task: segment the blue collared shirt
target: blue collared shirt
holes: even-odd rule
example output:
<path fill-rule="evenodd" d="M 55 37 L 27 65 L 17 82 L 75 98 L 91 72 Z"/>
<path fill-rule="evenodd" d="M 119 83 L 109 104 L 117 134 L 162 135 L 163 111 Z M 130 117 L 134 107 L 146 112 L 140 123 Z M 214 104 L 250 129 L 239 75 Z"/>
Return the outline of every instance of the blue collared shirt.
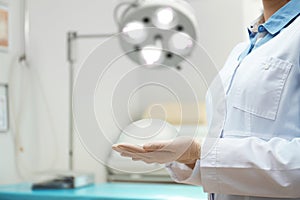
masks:
<path fill-rule="evenodd" d="M 248 29 L 250 44 L 248 48 L 240 55 L 239 60 L 242 60 L 255 49 L 262 45 L 266 43 L 277 35 L 278 35 L 280 31 L 289 25 L 300 14 L 300 0 L 292 0 L 280 9 L 269 18 L 265 23 L 261 24 L 259 23 L 261 22 L 263 17 L 257 21 L 255 25 L 251 26 Z"/>

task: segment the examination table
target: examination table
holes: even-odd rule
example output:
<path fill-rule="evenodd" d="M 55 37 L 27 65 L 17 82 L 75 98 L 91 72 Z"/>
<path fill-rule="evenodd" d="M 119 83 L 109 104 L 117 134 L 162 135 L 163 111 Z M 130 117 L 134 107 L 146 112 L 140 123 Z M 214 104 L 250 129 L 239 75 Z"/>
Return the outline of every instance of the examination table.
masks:
<path fill-rule="evenodd" d="M 0 200 L 18 200 L 16 199 L 25 200 L 75 200 L 202 200 L 207 199 L 207 194 L 204 193 L 201 187 L 177 184 L 156 184 L 134 183 L 104 183 L 71 190 L 49 190 L 31 191 L 31 184 L 21 184 L 5 186 L 0 186 Z"/>

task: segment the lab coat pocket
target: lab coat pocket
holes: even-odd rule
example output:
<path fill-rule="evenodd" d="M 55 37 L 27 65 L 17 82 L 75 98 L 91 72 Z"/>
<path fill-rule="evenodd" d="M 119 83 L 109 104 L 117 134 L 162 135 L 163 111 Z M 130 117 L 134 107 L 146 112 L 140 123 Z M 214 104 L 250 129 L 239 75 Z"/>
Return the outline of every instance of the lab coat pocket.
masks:
<path fill-rule="evenodd" d="M 288 76 L 291 69 L 292 65 L 291 63 L 277 58 L 269 57 L 271 58 L 263 59 L 254 66 L 244 66 L 249 73 L 246 77 L 241 77 L 242 80 L 237 83 L 234 99 L 234 107 L 243 111 L 253 114 L 253 115 L 271 120 L 275 120 L 279 106 L 280 101 L 283 90 Z"/>

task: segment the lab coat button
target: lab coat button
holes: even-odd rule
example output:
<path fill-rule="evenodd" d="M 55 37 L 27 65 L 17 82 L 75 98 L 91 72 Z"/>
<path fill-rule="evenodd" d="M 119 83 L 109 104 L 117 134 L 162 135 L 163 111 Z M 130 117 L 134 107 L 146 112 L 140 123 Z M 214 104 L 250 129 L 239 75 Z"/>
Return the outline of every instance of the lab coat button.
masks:
<path fill-rule="evenodd" d="M 265 27 L 261 25 L 258 27 L 258 32 L 264 32 L 265 31 Z"/>

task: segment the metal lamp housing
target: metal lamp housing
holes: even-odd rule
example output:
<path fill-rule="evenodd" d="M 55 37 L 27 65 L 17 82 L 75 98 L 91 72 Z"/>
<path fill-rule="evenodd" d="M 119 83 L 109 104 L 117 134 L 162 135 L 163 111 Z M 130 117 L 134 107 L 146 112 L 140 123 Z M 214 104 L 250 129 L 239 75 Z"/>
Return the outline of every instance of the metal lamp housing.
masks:
<path fill-rule="evenodd" d="M 144 47 L 156 45 L 162 49 L 162 57 L 156 65 L 176 66 L 186 57 L 187 57 L 192 53 L 194 44 L 189 51 L 177 51 L 173 47 L 177 45 L 170 45 L 170 39 L 176 32 L 180 32 L 190 38 L 193 42 L 197 40 L 197 34 L 198 26 L 196 16 L 193 9 L 185 0 L 145 0 L 137 3 L 137 6 L 122 14 L 119 28 L 122 33 L 123 37 L 120 37 L 120 44 L 122 48 L 127 54 L 131 60 L 141 65 L 145 64 L 140 57 L 140 52 Z M 139 37 L 143 39 L 143 40 L 132 41 L 132 39 L 124 37 L 124 27 L 133 22 L 142 23 L 144 26 L 143 30 L 136 29 L 137 33 L 131 34 L 140 36 L 143 31 L 146 35 L 143 37 Z M 168 24 L 162 24 L 160 27 L 156 14 L 163 9 L 169 9 L 164 11 L 169 18 L 172 13 L 168 12 L 172 10 L 175 18 Z M 163 19 L 167 21 L 171 19 Z"/>

